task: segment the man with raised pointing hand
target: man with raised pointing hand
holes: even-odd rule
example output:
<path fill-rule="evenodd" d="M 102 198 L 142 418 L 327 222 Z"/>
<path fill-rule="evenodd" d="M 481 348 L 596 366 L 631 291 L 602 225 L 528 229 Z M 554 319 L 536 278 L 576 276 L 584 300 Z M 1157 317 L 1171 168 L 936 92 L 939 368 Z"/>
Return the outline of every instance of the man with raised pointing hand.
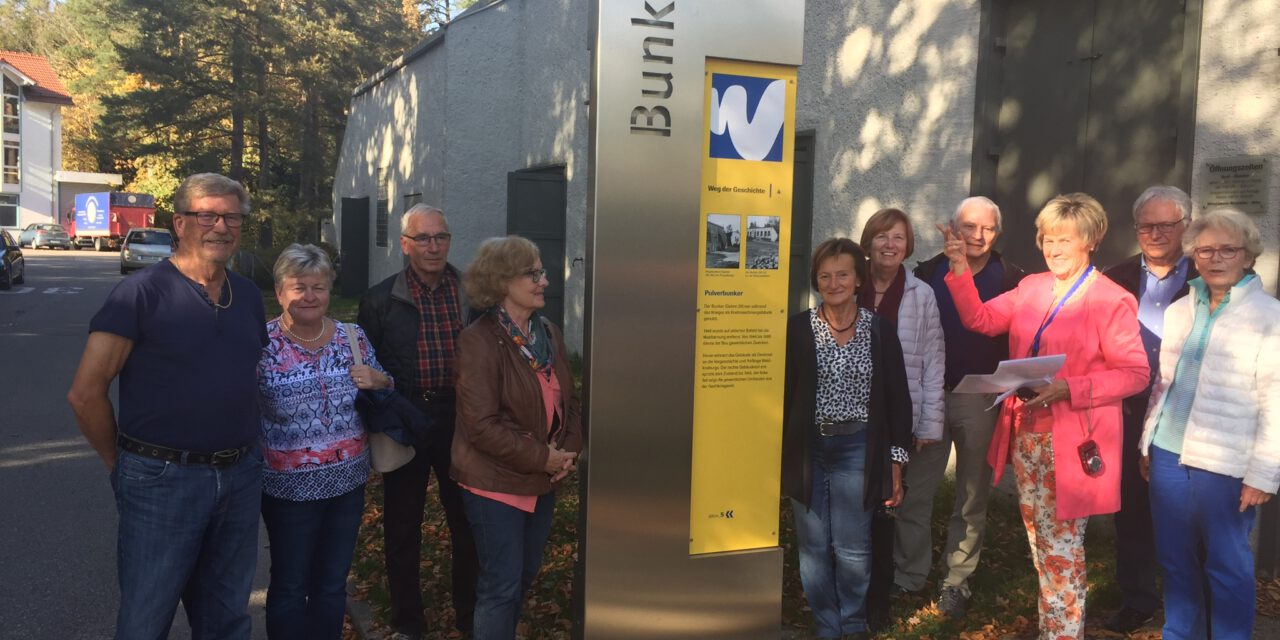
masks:
<path fill-rule="evenodd" d="M 1006 336 L 987 337 L 964 328 L 944 279 L 950 268 L 948 258 L 941 253 L 920 264 L 913 273 L 933 288 L 938 304 L 946 351 L 944 431 L 940 442 L 912 453 L 905 480 L 909 487 L 898 515 L 895 542 L 895 583 L 900 591 L 914 592 L 923 588 L 932 563 L 930 525 L 934 495 L 946 469 L 953 444 L 956 452 L 955 504 L 949 523 L 942 559 L 945 571 L 937 607 L 950 618 L 962 618 L 970 592 L 966 582 L 977 566 L 983 543 L 992 472 L 985 458 L 998 413 L 987 409 L 995 399 L 987 395 L 950 392 L 966 374 L 992 374 L 999 362 L 1008 357 Z M 1002 229 L 1000 208 L 987 197 L 977 196 L 962 200 L 946 227 L 938 226 L 960 238 L 981 299 L 987 301 L 1015 287 L 1026 273 L 992 248 Z"/>

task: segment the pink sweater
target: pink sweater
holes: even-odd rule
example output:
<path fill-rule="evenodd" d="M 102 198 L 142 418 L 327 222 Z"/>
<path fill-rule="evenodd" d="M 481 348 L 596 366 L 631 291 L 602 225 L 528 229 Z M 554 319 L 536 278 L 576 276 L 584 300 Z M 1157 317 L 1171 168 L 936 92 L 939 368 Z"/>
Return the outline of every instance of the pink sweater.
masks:
<path fill-rule="evenodd" d="M 1056 515 L 1061 521 L 1119 511 L 1122 435 L 1121 400 L 1142 390 L 1148 382 L 1149 369 L 1139 334 L 1136 300 L 1131 294 L 1095 271 L 1087 288 L 1070 299 L 1042 335 L 1039 355 L 1066 354 L 1065 364 L 1056 376 L 1068 383 L 1070 400 L 1051 403 L 1054 462 L 1057 492 Z M 990 336 L 1008 333 L 1011 358 L 1027 357 L 1035 334 L 1053 304 L 1053 274 L 1043 273 L 1026 276 L 1016 288 L 984 303 L 979 299 L 970 271 L 958 276 L 948 273 L 945 280 L 966 328 Z M 1004 402 L 989 448 L 988 461 L 994 472 L 993 482 L 999 482 L 1009 455 L 1013 437 L 1013 412 L 1022 403 L 1012 396 Z M 1104 461 L 1104 472 L 1096 478 L 1084 474 L 1076 448 L 1087 439 L 1091 403 L 1093 437 Z"/>

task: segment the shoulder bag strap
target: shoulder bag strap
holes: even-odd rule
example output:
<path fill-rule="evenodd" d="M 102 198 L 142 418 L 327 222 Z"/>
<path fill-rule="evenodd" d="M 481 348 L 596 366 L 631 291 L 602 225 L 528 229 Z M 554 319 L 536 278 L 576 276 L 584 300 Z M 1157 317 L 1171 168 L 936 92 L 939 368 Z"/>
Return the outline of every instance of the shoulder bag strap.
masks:
<path fill-rule="evenodd" d="M 343 323 L 344 331 L 346 332 L 356 366 L 362 366 L 363 364 L 361 349 L 359 343 L 358 334 L 356 327 L 353 323 Z"/>

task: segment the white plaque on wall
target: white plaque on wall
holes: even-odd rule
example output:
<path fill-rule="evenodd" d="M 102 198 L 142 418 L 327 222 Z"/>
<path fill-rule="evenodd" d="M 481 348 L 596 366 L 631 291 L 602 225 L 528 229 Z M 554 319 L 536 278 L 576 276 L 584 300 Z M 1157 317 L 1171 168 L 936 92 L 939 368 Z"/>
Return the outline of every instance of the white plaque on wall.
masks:
<path fill-rule="evenodd" d="M 1262 156 L 1237 156 L 1228 158 L 1212 159 L 1205 162 L 1200 202 L 1201 211 L 1208 211 L 1218 208 L 1234 208 L 1247 214 L 1260 216 L 1266 213 L 1268 193 L 1268 181 L 1271 171 L 1269 158 Z"/>

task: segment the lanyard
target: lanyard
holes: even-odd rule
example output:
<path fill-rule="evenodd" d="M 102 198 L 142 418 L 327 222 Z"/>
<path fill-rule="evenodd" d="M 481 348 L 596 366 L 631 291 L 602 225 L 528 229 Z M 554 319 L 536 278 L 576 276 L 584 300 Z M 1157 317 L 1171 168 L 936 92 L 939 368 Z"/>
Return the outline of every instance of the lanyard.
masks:
<path fill-rule="evenodd" d="M 1034 337 L 1029 356 L 1034 357 L 1038 356 L 1041 337 L 1046 328 L 1051 324 L 1060 310 L 1063 306 L 1083 283 L 1093 270 L 1094 266 L 1090 265 L 1086 271 L 1080 276 L 1067 293 L 1059 302 L 1046 319 L 1040 326 Z"/>

